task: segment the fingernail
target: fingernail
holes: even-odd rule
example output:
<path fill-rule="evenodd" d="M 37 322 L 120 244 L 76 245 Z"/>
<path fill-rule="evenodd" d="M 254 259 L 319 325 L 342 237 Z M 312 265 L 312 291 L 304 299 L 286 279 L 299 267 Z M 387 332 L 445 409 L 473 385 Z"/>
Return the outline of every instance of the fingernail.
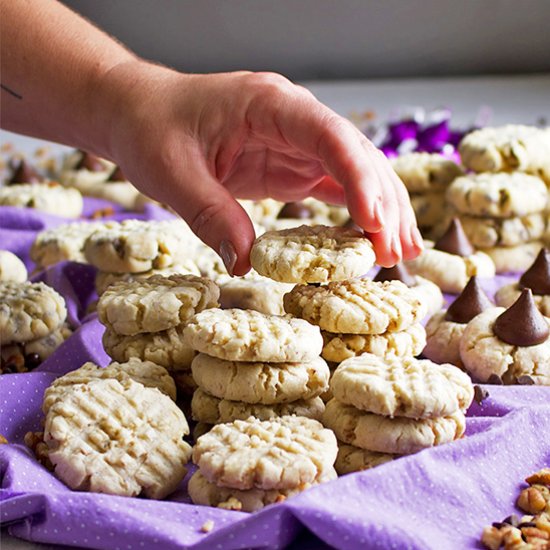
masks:
<path fill-rule="evenodd" d="M 392 235 L 391 242 L 391 249 L 393 253 L 397 258 L 398 261 L 400 261 L 402 257 L 402 247 L 400 242 L 399 235 L 396 233 Z"/>
<path fill-rule="evenodd" d="M 374 222 L 375 220 L 378 225 L 381 230 L 382 229 L 385 223 L 384 216 L 381 203 L 379 200 L 376 200 L 373 207 L 373 216 Z"/>
<path fill-rule="evenodd" d="M 421 252 L 424 248 L 424 245 L 422 236 L 417 226 L 413 226 L 411 230 L 411 237 L 414 244 Z"/>
<path fill-rule="evenodd" d="M 234 245 L 228 240 L 222 240 L 219 247 L 219 254 L 229 274 L 229 275 L 233 276 L 233 272 L 235 265 L 237 261 L 237 254 Z"/>

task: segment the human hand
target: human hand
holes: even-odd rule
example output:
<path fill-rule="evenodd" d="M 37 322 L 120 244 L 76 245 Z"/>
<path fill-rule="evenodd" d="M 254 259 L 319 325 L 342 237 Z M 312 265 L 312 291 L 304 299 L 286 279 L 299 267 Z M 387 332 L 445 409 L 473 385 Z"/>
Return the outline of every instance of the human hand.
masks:
<path fill-rule="evenodd" d="M 110 72 L 103 88 L 111 101 L 108 151 L 132 182 L 149 196 L 169 204 L 186 220 L 197 235 L 220 254 L 230 273 L 243 274 L 249 269 L 249 252 L 255 236 L 252 224 L 244 210 L 234 198 L 257 199 L 268 197 L 287 202 L 311 196 L 335 204 L 346 204 L 354 221 L 363 228 L 373 244 L 378 263 L 386 267 L 415 256 L 422 250 L 422 241 L 406 191 L 384 155 L 351 123 L 317 101 L 310 92 L 277 74 L 240 72 L 205 75 L 187 75 L 139 61 L 120 65 Z"/>

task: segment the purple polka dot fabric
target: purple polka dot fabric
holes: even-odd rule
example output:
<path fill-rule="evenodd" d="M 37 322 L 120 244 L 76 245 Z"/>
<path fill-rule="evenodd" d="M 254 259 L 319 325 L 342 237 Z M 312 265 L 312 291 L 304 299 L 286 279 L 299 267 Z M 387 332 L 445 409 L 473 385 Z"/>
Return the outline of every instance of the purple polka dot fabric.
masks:
<path fill-rule="evenodd" d="M 25 432 L 41 430 L 43 390 L 57 377 L 91 360 L 103 366 L 110 361 L 100 345 L 103 328 L 94 316 L 85 312 L 94 299 L 92 267 L 65 261 L 35 276 L 58 289 L 66 298 L 74 334 L 39 368 L 31 373 L 0 375 L 0 433 L 10 442 L 0 446 L 0 520 L 13 536 L 45 543 L 116 550 L 151 549 L 220 549 L 268 548 L 415 549 L 451 549 L 480 548 L 479 540 L 483 527 L 518 512 L 515 502 L 526 476 L 550 463 L 550 388 L 530 386 L 484 386 L 490 394 L 481 405 L 474 403 L 468 412 L 467 436 L 459 441 L 387 463 L 372 470 L 348 475 L 308 490 L 284 502 L 251 514 L 192 505 L 186 491 L 187 478 L 169 499 L 157 501 L 72 491 L 38 463 L 22 442 Z M 32 270 L 27 251 L 37 231 L 66 221 L 23 209 L 0 208 L 0 245 L 23 256 Z M 511 276 L 484 282 L 490 294 Z M 211 519 L 213 530 L 205 534 L 200 528 Z M 165 215 L 154 210 L 143 215 L 150 218 Z"/>

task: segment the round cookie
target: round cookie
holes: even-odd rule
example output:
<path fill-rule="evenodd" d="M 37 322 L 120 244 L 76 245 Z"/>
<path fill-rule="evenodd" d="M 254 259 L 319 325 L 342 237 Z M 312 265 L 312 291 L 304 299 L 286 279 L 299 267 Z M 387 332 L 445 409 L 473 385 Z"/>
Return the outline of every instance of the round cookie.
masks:
<path fill-rule="evenodd" d="M 209 309 L 196 314 L 184 329 L 184 339 L 186 344 L 196 350 L 211 356 L 231 361 L 292 362 L 306 362 L 314 359 L 321 354 L 323 343 L 319 328 L 303 320 L 263 314 L 255 311 L 232 309 Z"/>
<path fill-rule="evenodd" d="M 26 281 L 28 277 L 27 269 L 21 259 L 12 252 L 5 250 L 0 250 L 0 283 L 5 282 L 21 283 Z"/>
<path fill-rule="evenodd" d="M 335 398 L 327 403 L 323 419 L 323 424 L 334 432 L 339 440 L 350 445 L 371 451 L 390 454 L 411 454 L 427 448 L 448 443 L 461 437 L 465 431 L 466 420 L 463 412 L 457 411 L 449 415 L 432 418 L 417 419 L 397 417 L 392 418 L 364 412 L 352 406 L 342 403 Z"/>
<path fill-rule="evenodd" d="M 260 274 L 280 282 L 293 283 L 318 283 L 348 279 L 366 274 L 374 263 L 375 257 L 371 243 L 359 232 L 355 230 L 335 227 L 317 226 L 310 227 L 303 225 L 297 228 L 265 233 L 254 241 L 250 256 L 252 267 Z"/>
<path fill-rule="evenodd" d="M 165 277 L 156 275 L 144 280 L 114 283 L 101 295 L 97 307 L 100 322 L 119 335 L 130 335 L 163 331 L 186 323 L 195 313 L 218 305 L 219 288 L 209 279 L 188 275 L 175 274 Z"/>
<path fill-rule="evenodd" d="M 327 364 L 321 357 L 317 357 L 309 362 L 299 363 L 284 363 L 246 362 L 228 361 L 209 356 L 203 353 L 199 353 L 192 362 L 192 374 L 197 385 L 209 394 L 218 398 L 255 404 L 260 403 L 265 404 L 286 403 L 301 399 L 307 399 L 319 396 L 327 389 L 329 384 L 330 372 Z"/>
<path fill-rule="evenodd" d="M 14 342 L 24 342 L 37 339 L 46 336 L 61 326 L 65 320 L 67 313 L 64 300 L 54 289 L 42 283 L 33 283 L 27 282 L 21 283 L 5 282 L 0 284 L 0 342 L 4 345 Z"/>
<path fill-rule="evenodd" d="M 120 335 L 106 327 L 102 340 L 105 351 L 114 361 L 125 362 L 133 358 L 137 358 L 146 361 L 150 361 L 164 367 L 170 371 L 185 371 L 190 370 L 192 361 L 195 356 L 194 350 L 187 346 L 183 340 L 183 324 L 167 330 L 153 333 L 144 333 L 131 336 Z"/>
<path fill-rule="evenodd" d="M 391 281 L 380 283 L 367 279 L 355 279 L 355 280 L 336 282 L 321 286 L 298 285 L 284 297 L 284 307 L 287 312 L 318 326 L 327 332 L 354 334 L 382 334 L 388 331 L 399 331 L 404 330 L 424 317 L 425 310 L 416 294 L 400 281 Z"/>
<path fill-rule="evenodd" d="M 173 401 L 155 388 L 148 388 L 130 379 L 121 382 L 113 379 L 101 379 L 71 386 L 47 411 L 44 432 L 44 440 L 49 449 L 48 457 L 54 466 L 56 476 L 73 489 L 128 496 L 142 495 L 152 498 L 162 498 L 173 492 L 186 474 L 185 466 L 191 454 L 191 447 L 181 439 L 189 430 L 183 414 Z"/>
<path fill-rule="evenodd" d="M 104 199 L 119 204 L 128 210 L 135 210 L 136 201 L 141 194 L 137 188 L 131 183 L 127 179 L 122 172 L 119 167 L 116 167 L 106 180 L 91 183 L 86 193 L 90 196 Z"/>
<path fill-rule="evenodd" d="M 511 306 L 519 297 L 524 287 L 519 282 L 503 286 L 495 293 L 495 301 L 497 306 L 507 308 Z M 540 312 L 546 317 L 550 317 L 550 295 L 548 294 L 543 295 L 533 294 L 533 299 Z"/>
<path fill-rule="evenodd" d="M 383 334 L 377 335 L 338 334 L 322 331 L 324 343 L 322 356 L 325 360 L 338 363 L 363 353 L 371 353 L 380 357 L 395 356 L 399 357 L 406 356 L 415 356 L 421 353 L 426 343 L 426 331 L 420 323 L 415 323 L 403 331 L 395 332 L 387 332 Z"/>
<path fill-rule="evenodd" d="M 266 421 L 260 421 L 253 418 L 243 421 L 237 420 L 232 423 L 215 425 L 211 431 L 199 438 L 193 449 L 193 461 L 207 480 L 218 485 L 244 490 L 256 488 L 266 490 L 295 488 L 305 484 L 313 483 L 322 476 L 332 471 L 337 452 L 337 443 L 333 433 L 322 426 L 318 421 L 302 417 L 292 416 L 286 416 Z"/>
<path fill-rule="evenodd" d="M 532 241 L 534 242 L 524 243 L 515 246 L 507 247 L 501 246 L 484 249 L 483 252 L 492 259 L 497 273 L 504 273 L 524 271 L 531 265 L 545 245 L 542 241 Z"/>
<path fill-rule="evenodd" d="M 409 193 L 424 193 L 432 191 L 442 192 L 448 187 L 451 182 L 459 176 L 464 174 L 464 169 L 456 163 L 440 154 L 420 152 L 414 152 L 398 156 L 391 160 L 392 167 L 398 175 L 405 185 Z"/>
<path fill-rule="evenodd" d="M 337 458 L 335 464 L 335 470 L 340 475 L 366 470 L 394 460 L 398 456 L 393 454 L 374 452 L 351 445 L 340 443 Z"/>
<path fill-rule="evenodd" d="M 106 180 L 116 166 L 111 162 L 84 151 L 75 151 L 65 157 L 59 178 L 61 183 L 67 187 L 73 187 L 79 190 L 82 194 L 87 195 L 90 189 L 95 185 Z"/>
<path fill-rule="evenodd" d="M 502 218 L 521 217 L 544 210 L 547 203 L 547 190 L 545 184 L 540 178 L 522 173 L 483 173 L 475 175 L 469 175 L 458 178 L 451 184 L 446 193 L 447 202 L 459 213 L 476 216 Z"/>
<path fill-rule="evenodd" d="M 54 182 L 47 183 L 21 184 L 0 187 L 0 206 L 10 206 L 32 208 L 44 212 L 58 216 L 60 213 L 60 205 L 62 205 L 62 211 L 63 217 L 70 218 L 77 218 L 82 214 L 83 204 L 82 194 L 75 189 L 68 189 Z"/>
<path fill-rule="evenodd" d="M 371 354 L 365 354 L 345 360 L 340 364 L 332 376 L 330 384 L 334 397 L 343 403 L 354 406 L 361 410 L 387 416 L 402 416 L 415 419 L 436 417 L 449 415 L 459 410 L 466 410 L 472 401 L 474 393 L 472 384 L 468 376 L 455 366 L 447 364 L 437 365 L 431 361 L 417 359 L 410 357 L 388 357 L 383 359 Z"/>
<path fill-rule="evenodd" d="M 446 204 L 444 192 L 428 192 L 424 194 L 416 194 L 410 195 L 410 201 L 416 217 L 419 227 L 426 228 L 431 228 L 439 224 L 448 217 L 449 210 Z"/>
<path fill-rule="evenodd" d="M 198 388 L 193 395 L 191 406 L 193 419 L 201 423 L 212 424 L 231 422 L 235 420 L 245 420 L 252 416 L 261 420 L 268 420 L 275 417 L 294 415 L 320 420 L 325 407 L 321 397 L 315 397 L 308 399 L 301 399 L 288 403 L 281 403 L 269 405 L 259 404 L 252 404 L 216 398 Z"/>

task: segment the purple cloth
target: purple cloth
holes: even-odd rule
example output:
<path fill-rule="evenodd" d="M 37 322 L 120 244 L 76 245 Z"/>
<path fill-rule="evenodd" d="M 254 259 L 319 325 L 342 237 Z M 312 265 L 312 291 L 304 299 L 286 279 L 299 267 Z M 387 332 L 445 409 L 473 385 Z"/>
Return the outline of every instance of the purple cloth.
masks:
<path fill-rule="evenodd" d="M 333 547 L 347 549 L 370 548 L 460 549 L 480 547 L 478 541 L 484 526 L 518 511 L 514 504 L 526 476 L 550 463 L 550 388 L 527 386 L 507 387 L 485 386 L 491 395 L 480 405 L 474 403 L 468 412 L 467 437 L 454 443 L 418 453 L 367 471 L 349 475 L 309 490 L 284 502 L 250 514 L 191 505 L 186 490 L 186 480 L 165 502 L 71 491 L 38 463 L 22 442 L 25 432 L 40 430 L 42 393 L 52 380 L 90 360 L 104 366 L 110 361 L 101 346 L 102 327 L 94 315 L 85 316 L 88 305 L 94 299 L 93 268 L 66 261 L 39 274 L 36 279 L 47 281 L 66 297 L 74 334 L 33 373 L 0 375 L 0 432 L 10 443 L 0 446 L 0 519 L 12 535 L 29 540 L 90 548 L 129 549 L 192 549 L 282 548 L 288 546 L 303 549 Z M 12 211 L 0 209 L 2 246 L 9 230 L 11 250 L 25 249 L 32 242 L 27 233 L 39 231 L 33 224 L 37 218 L 48 228 L 59 220 L 19 210 L 20 229 Z M 510 276 L 483 283 L 490 294 Z M 209 519 L 215 523 L 211 533 L 202 533 L 200 527 Z M 145 216 L 163 216 L 154 210 Z"/>

